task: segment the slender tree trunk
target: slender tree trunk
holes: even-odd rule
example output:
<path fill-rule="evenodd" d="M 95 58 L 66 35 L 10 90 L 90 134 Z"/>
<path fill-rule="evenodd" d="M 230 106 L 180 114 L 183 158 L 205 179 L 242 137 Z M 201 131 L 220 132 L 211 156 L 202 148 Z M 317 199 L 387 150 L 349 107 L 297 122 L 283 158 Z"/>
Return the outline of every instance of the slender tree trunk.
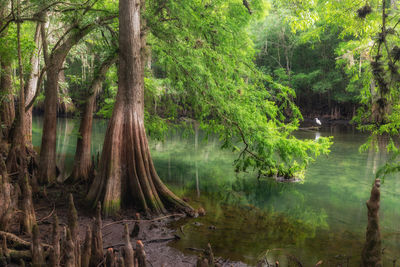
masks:
<path fill-rule="evenodd" d="M 115 62 L 117 58 L 116 55 L 112 55 L 103 62 L 94 77 L 89 89 L 88 95 L 84 105 L 80 123 L 79 134 L 77 141 L 76 152 L 75 154 L 73 170 L 71 175 L 69 178 L 69 182 L 73 182 L 79 180 L 87 181 L 89 178 L 89 174 L 92 166 L 91 157 L 91 143 L 92 123 L 96 97 L 101 88 L 106 76 L 108 70 Z"/>
<path fill-rule="evenodd" d="M 94 29 L 96 25 L 94 22 L 83 27 L 69 35 L 64 37 L 65 41 L 52 50 L 51 55 L 47 55 L 47 40 L 43 24 L 41 29 L 43 44 L 43 50 L 47 71 L 47 80 L 45 84 L 45 95 L 44 106 L 45 104 L 43 130 L 41 148 L 40 152 L 38 180 L 40 184 L 45 184 L 53 182 L 57 176 L 56 169 L 56 138 L 57 130 L 56 126 L 57 122 L 58 81 L 59 75 L 66 57 L 73 46 L 77 44 L 80 40 Z"/>
<path fill-rule="evenodd" d="M 119 51 L 118 90 L 117 97 L 112 116 L 107 129 L 100 164 L 100 170 L 93 183 L 88 194 L 88 199 L 94 204 L 101 200 L 103 204 L 103 214 L 108 215 L 115 213 L 123 206 L 133 206 L 147 212 L 162 213 L 168 208 L 173 208 L 183 210 L 189 213 L 193 212 L 192 208 L 176 196 L 163 184 L 155 170 L 150 153 L 144 126 L 144 94 L 143 90 L 144 72 L 141 56 L 142 45 L 141 34 L 140 0 L 119 0 Z"/>
<path fill-rule="evenodd" d="M 24 89 L 23 68 L 22 62 L 20 33 L 21 25 L 21 21 L 19 21 L 20 11 L 20 1 L 18 0 L 17 3 L 17 46 L 19 77 L 20 88 L 19 91 L 19 96 L 18 111 L 14 130 L 11 137 L 12 138 L 11 147 L 8 154 L 7 159 L 7 168 L 9 173 L 19 171 L 21 176 L 22 171 L 27 171 L 25 139 L 24 133 L 25 125 L 25 93 Z"/>
<path fill-rule="evenodd" d="M 30 60 L 31 68 L 28 81 L 25 87 L 25 102 L 26 104 L 30 103 L 36 94 L 38 78 L 39 78 L 40 60 L 40 55 L 41 51 L 40 46 L 40 40 L 41 36 L 40 31 L 40 22 L 37 25 L 35 36 L 34 38 L 36 46 L 36 50 L 33 52 Z M 25 112 L 25 127 L 24 131 L 26 143 L 28 146 L 32 146 L 32 106 Z"/>
<path fill-rule="evenodd" d="M 0 118 L 2 126 L 2 134 L 3 138 L 7 140 L 9 132 L 13 123 L 15 116 L 14 97 L 12 91 L 12 71 L 11 62 L 5 59 L 0 62 L 1 66 L 0 90 L 2 95 L 1 95 Z"/>
<path fill-rule="evenodd" d="M 58 74 L 63 62 L 49 66 L 47 72 L 47 80 L 45 84 L 45 97 L 44 104 L 45 108 L 44 117 L 42 141 L 41 145 L 39 165 L 39 170 L 38 181 L 42 184 L 46 184 L 55 181 L 56 175 L 56 148 L 57 110 L 58 88 Z"/>
<path fill-rule="evenodd" d="M 4 57 L 0 59 L 0 126 L 1 138 L 8 141 L 8 133 L 11 127 L 15 117 L 14 98 L 12 92 L 12 63 L 10 58 L 7 58 L 7 55 L 4 55 Z M 3 19 L 6 15 L 8 11 L 9 7 L 9 3 L 6 1 L 0 3 L 0 27 L 4 26 L 3 25 Z M 0 38 L 7 36 L 7 29 L 0 34 Z"/>

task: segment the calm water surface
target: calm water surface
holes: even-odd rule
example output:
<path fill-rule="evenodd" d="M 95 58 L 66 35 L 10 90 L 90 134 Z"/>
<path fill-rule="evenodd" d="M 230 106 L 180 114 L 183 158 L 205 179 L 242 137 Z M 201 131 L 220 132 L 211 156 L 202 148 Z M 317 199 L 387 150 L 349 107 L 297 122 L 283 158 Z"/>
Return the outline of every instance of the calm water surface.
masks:
<path fill-rule="evenodd" d="M 322 157 L 310 166 L 303 183 L 290 184 L 264 180 L 259 181 L 251 174 L 235 174 L 232 163 L 236 156 L 228 151 L 221 151 L 218 140 L 210 137 L 206 143 L 201 133 L 194 133 L 184 137 L 180 133 L 173 134 L 163 142 L 150 142 L 152 155 L 158 172 L 171 189 L 179 195 L 189 198 L 194 207 L 204 207 L 208 214 L 204 217 L 179 221 L 173 227 L 182 228 L 184 233 L 178 232 L 182 239 L 170 245 L 186 253 L 192 253 L 186 248 L 204 248 L 210 242 L 216 255 L 233 260 L 238 260 L 254 265 L 261 256 L 266 255 L 270 262 L 278 259 L 283 266 L 287 265 L 288 255 L 293 255 L 307 266 L 315 265 L 321 259 L 327 265 L 349 261 L 350 266 L 358 266 L 364 240 L 367 221 L 367 211 L 365 202 L 368 198 L 376 169 L 386 157 L 374 151 L 359 154 L 358 149 L 368 137 L 349 128 L 325 128 L 317 134 L 312 132 L 300 132 L 296 135 L 302 138 L 314 138 L 318 135 L 325 136 L 334 136 L 334 144 L 328 157 Z M 390 264 L 400 253 L 400 211 L 398 207 L 400 200 L 400 181 L 398 176 L 387 177 L 381 188 L 381 232 L 385 263 Z M 66 176 L 70 171 L 74 155 L 79 122 L 71 119 L 58 119 L 58 162 Z M 106 125 L 104 120 L 94 120 L 92 152 L 101 151 Z M 40 146 L 42 118 L 34 117 L 33 145 Z"/>

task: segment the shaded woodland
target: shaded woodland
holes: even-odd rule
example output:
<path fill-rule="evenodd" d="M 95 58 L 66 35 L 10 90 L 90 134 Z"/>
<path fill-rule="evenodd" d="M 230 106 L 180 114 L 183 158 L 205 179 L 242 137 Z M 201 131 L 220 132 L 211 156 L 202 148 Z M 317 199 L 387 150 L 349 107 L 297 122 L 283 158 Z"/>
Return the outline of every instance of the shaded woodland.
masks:
<path fill-rule="evenodd" d="M 399 171 L 398 156 L 400 57 L 398 42 L 398 25 L 400 20 L 396 1 L 317 1 L 231 0 L 227 1 L 93 0 L 84 1 L 0 0 L 0 238 L 0 266 L 11 264 L 40 266 L 146 266 L 160 264 L 167 253 L 157 255 L 157 244 L 180 239 L 167 225 L 183 217 L 207 216 L 207 212 L 199 203 L 171 190 L 159 175 L 150 152 L 149 139 L 162 141 L 174 129 L 183 129 L 195 133 L 197 151 L 199 130 L 207 138 L 216 137 L 222 149 L 232 152 L 236 159 L 232 162 L 235 173 L 254 175 L 257 181 L 270 178 L 275 182 L 304 182 L 307 168 L 322 156 L 328 156 L 334 140 L 328 136 L 319 136 L 314 139 L 295 137 L 300 130 L 319 132 L 320 128 L 345 120 L 368 134 L 368 141 L 359 149 L 363 151 L 375 148 L 390 154 L 383 166 L 375 170 L 370 198 L 367 202 L 368 221 L 364 248 L 359 256 L 362 266 L 382 266 L 382 250 L 379 217 L 381 180 Z M 57 120 L 61 115 L 77 120 L 76 146 L 71 173 L 65 176 L 64 166 L 57 166 Z M 214 256 L 211 243 L 205 248 L 190 248 L 200 255 L 189 259 L 189 264 L 200 266 L 219 266 L 239 263 Z M 94 117 L 108 121 L 101 153 L 92 154 L 92 134 Z M 40 147 L 33 145 L 33 113 L 43 118 Z M 271 265 L 266 255 L 259 260 L 259 266 L 279 266 L 279 261 Z M 109 234 L 113 239 L 103 242 L 105 226 L 113 229 Z M 298 266 L 304 264 L 294 255 L 290 255 L 290 262 Z M 178 262 L 183 265 L 184 256 L 171 251 Z M 198 166 L 196 162 L 197 195 L 199 195 Z M 306 264 L 322 265 L 324 259 Z M 146 249 L 154 259 L 146 257 Z"/>

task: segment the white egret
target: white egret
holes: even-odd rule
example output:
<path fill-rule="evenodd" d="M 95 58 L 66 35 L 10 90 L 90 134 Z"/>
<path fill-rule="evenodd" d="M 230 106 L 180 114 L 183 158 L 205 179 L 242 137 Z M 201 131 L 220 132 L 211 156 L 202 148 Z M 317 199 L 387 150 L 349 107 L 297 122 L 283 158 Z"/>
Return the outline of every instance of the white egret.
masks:
<path fill-rule="evenodd" d="M 319 125 L 322 125 L 321 121 L 317 118 L 315 118 L 315 122 Z"/>

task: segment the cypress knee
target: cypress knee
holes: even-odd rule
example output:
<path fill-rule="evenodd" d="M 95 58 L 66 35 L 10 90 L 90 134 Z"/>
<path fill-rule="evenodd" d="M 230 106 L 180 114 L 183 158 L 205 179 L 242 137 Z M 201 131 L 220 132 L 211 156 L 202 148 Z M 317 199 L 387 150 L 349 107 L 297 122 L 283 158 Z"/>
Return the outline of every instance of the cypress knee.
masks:
<path fill-rule="evenodd" d="M 135 253 L 134 252 L 132 245 L 130 241 L 129 233 L 129 229 L 127 224 L 125 224 L 124 233 L 124 244 L 125 242 L 124 251 L 124 258 L 125 266 L 128 267 L 135 267 L 134 260 Z"/>
<path fill-rule="evenodd" d="M 102 229 L 101 208 L 101 206 L 100 201 L 97 206 L 96 217 L 93 224 L 92 239 L 92 244 L 90 262 L 90 266 L 96 266 L 101 262 L 103 261 L 104 255 L 103 250 Z"/>
<path fill-rule="evenodd" d="M 56 214 L 55 213 L 54 218 L 52 232 L 52 243 L 53 247 L 51 251 L 50 259 L 50 263 L 52 267 L 59 267 L 60 265 L 60 236 L 58 223 L 58 218 Z"/>
<path fill-rule="evenodd" d="M 38 226 L 36 224 L 33 226 L 32 235 L 32 245 L 31 249 L 32 261 L 32 266 L 37 267 L 41 267 L 46 265 L 44 265 L 44 261 L 43 250 L 40 242 L 40 238 L 39 235 L 40 235 Z"/>
<path fill-rule="evenodd" d="M 83 246 L 81 257 L 81 267 L 89 267 L 90 259 L 91 255 L 92 243 L 92 231 L 90 226 L 87 227 L 87 228 L 85 240 Z"/>

